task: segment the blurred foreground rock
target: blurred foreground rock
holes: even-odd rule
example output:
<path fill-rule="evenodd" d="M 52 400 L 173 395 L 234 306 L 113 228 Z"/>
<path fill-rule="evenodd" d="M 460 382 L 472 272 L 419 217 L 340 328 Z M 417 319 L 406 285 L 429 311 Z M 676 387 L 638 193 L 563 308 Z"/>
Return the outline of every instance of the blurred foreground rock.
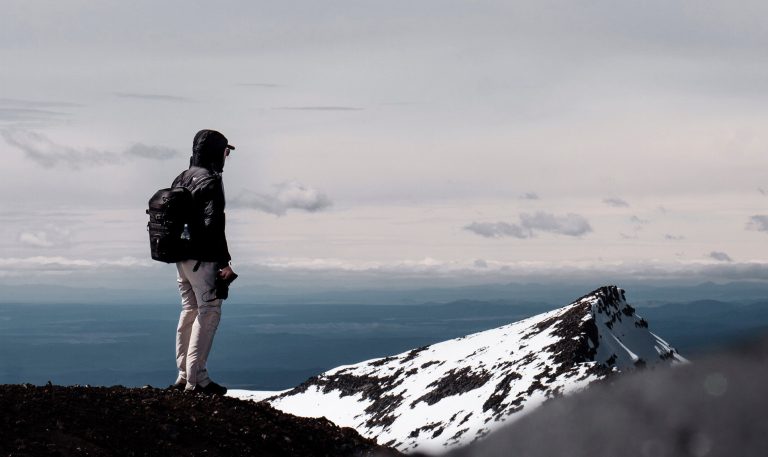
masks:
<path fill-rule="evenodd" d="M 446 455 L 452 457 L 494 457 L 498 456 L 555 457 L 561 456 L 580 457 L 620 456 L 625 457 L 701 457 L 768 456 L 768 338 L 682 367 L 648 370 L 597 385 L 571 397 L 555 399 L 517 422 L 469 446 Z"/>

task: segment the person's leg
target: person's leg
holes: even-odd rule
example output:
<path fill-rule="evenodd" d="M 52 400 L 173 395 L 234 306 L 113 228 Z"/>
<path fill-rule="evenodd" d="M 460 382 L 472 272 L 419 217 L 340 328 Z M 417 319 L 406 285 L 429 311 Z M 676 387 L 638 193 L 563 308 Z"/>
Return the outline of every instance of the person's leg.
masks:
<path fill-rule="evenodd" d="M 201 262 L 197 271 L 192 271 L 196 261 L 182 262 L 182 268 L 192 286 L 197 303 L 197 314 L 192 324 L 186 359 L 187 390 L 197 386 L 204 387 L 210 383 L 206 365 L 216 330 L 220 321 L 222 300 L 218 299 L 211 300 L 215 286 L 215 281 L 219 266 L 214 262 Z"/>
<path fill-rule="evenodd" d="M 177 269 L 178 274 L 177 278 L 181 299 L 182 308 L 177 326 L 176 341 L 176 360 L 178 371 L 178 375 L 175 384 L 186 383 L 187 379 L 186 369 L 189 344 L 193 325 L 198 313 L 198 306 L 196 297 L 194 293 L 192 285 L 186 275 L 185 270 L 182 266 L 182 262 L 177 262 Z"/>
<path fill-rule="evenodd" d="M 214 336 L 220 321 L 221 306 L 217 305 L 199 307 L 199 313 L 193 325 L 187 361 L 187 367 L 188 373 L 195 373 L 195 376 L 189 375 L 187 379 L 187 386 L 199 384 L 203 388 L 211 382 L 207 370 L 207 360 L 211 349 Z"/>

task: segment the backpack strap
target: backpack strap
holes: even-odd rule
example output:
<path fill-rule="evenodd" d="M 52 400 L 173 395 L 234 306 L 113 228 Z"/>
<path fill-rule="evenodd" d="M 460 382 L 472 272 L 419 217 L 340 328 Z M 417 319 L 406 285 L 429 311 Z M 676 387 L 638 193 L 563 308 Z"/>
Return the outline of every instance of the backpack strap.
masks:
<path fill-rule="evenodd" d="M 212 174 L 204 177 L 195 183 L 195 187 L 202 187 L 202 185 L 208 181 L 212 181 L 216 179 L 220 179 L 220 175 L 216 174 Z"/>
<path fill-rule="evenodd" d="M 191 176 L 187 174 L 189 170 L 186 170 L 173 181 L 172 187 L 185 187 L 190 191 L 194 191 L 209 181 L 217 179 L 221 179 L 221 175 L 217 173 L 208 173 L 197 176 Z M 188 182 L 187 186 L 184 182 Z"/>

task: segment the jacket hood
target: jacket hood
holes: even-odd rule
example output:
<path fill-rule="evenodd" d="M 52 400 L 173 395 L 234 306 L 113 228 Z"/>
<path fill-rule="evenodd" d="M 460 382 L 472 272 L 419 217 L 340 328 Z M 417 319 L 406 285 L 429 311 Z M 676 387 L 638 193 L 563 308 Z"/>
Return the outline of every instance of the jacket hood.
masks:
<path fill-rule="evenodd" d="M 209 169 L 215 172 L 222 173 L 225 159 L 224 152 L 228 145 L 228 139 L 218 131 L 205 129 L 198 132 L 195 136 L 193 141 L 192 156 L 190 160 L 190 166 L 197 166 Z"/>

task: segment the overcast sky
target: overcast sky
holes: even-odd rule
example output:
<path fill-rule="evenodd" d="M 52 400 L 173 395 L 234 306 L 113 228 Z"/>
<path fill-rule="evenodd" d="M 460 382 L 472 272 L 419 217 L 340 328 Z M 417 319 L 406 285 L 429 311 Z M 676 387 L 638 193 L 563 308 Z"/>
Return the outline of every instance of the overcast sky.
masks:
<path fill-rule="evenodd" d="M 289 276 L 296 271 L 372 271 L 382 275 L 431 272 L 444 277 L 513 280 L 539 274 L 610 271 L 663 277 L 675 272 L 716 271 L 729 279 L 767 279 L 768 231 L 768 28 L 768 3 L 713 1 L 308 1 L 51 1 L 5 0 L 0 23 L 0 149 L 4 162 L 0 191 L 0 282 L 47 282 L 109 274 L 128 277 L 150 268 L 172 276 L 173 268 L 150 261 L 144 211 L 148 198 L 186 167 L 194 133 L 201 128 L 219 129 L 236 147 L 225 168 L 230 243 L 236 270 L 265 269 Z"/>

